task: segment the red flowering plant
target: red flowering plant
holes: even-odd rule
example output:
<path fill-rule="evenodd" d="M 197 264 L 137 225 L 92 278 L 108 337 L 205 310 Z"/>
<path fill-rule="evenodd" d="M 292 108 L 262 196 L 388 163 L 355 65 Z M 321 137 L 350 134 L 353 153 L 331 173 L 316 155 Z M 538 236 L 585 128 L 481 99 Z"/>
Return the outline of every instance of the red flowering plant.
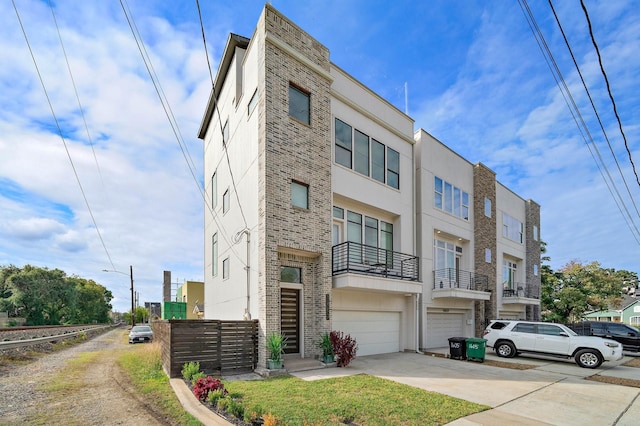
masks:
<path fill-rule="evenodd" d="M 344 335 L 344 333 L 339 331 L 331 331 L 329 336 L 337 364 L 338 367 L 346 367 L 356 355 L 357 349 L 357 345 L 356 340 L 350 337 L 350 335 Z"/>
<path fill-rule="evenodd" d="M 199 378 L 195 383 L 193 387 L 193 392 L 196 398 L 197 398 L 201 401 L 205 401 L 209 393 L 216 390 L 220 390 L 223 394 L 227 393 L 222 382 L 218 378 L 214 378 L 210 376 L 203 378 Z"/>

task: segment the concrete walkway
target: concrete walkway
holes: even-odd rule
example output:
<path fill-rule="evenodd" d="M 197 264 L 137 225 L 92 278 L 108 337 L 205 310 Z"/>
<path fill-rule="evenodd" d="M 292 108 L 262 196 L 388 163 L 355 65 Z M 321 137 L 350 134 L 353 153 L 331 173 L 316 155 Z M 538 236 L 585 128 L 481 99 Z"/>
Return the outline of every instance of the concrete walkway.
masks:
<path fill-rule="evenodd" d="M 296 372 L 292 374 L 305 380 L 315 380 L 363 373 L 378 376 L 416 387 L 491 406 L 491 410 L 469 416 L 450 423 L 457 426 L 478 425 L 542 425 L 546 424 L 557 425 L 638 425 L 640 416 L 640 389 L 590 381 L 583 378 L 596 374 L 628 378 L 640 381 L 640 368 L 620 366 L 630 358 L 612 363 L 607 362 L 595 370 L 579 368 L 574 362 L 555 359 L 547 360 L 519 357 L 507 361 L 529 364 L 534 368 L 527 370 L 518 370 L 492 366 L 476 362 L 462 361 L 412 353 L 390 354 L 358 357 L 346 368 L 334 368 Z M 487 359 L 506 361 L 494 356 L 492 351 L 487 353 Z"/>

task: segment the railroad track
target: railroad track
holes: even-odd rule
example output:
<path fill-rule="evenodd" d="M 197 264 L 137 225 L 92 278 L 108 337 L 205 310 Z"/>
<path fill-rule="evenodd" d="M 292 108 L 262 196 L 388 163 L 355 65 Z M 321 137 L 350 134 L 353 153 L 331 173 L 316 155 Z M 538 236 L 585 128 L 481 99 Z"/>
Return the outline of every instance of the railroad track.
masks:
<path fill-rule="evenodd" d="M 115 326 L 111 324 L 92 324 L 90 325 L 52 326 L 42 326 L 20 327 L 0 328 L 0 352 L 4 350 L 24 347 L 71 338 L 75 337 L 82 334 L 103 328 L 109 328 Z"/>

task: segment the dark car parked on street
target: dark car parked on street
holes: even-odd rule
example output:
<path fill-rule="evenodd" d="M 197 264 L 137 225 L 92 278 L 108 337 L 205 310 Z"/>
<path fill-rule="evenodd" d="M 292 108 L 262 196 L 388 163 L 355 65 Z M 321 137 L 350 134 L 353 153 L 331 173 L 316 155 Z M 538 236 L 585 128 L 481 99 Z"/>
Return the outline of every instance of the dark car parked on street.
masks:
<path fill-rule="evenodd" d="M 567 325 L 578 334 L 585 335 L 597 336 L 617 341 L 623 345 L 623 350 L 631 352 L 640 352 L 640 330 L 623 323 L 603 321 L 582 321 L 584 322 L 568 324 Z"/>

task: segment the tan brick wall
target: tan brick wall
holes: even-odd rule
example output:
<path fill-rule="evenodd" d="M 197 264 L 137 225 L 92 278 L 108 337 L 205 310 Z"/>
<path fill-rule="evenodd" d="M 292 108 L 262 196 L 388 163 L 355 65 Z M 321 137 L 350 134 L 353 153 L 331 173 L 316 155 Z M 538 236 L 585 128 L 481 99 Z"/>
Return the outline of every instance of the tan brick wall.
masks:
<path fill-rule="evenodd" d="M 531 286 L 537 291 L 539 299 L 541 287 L 540 265 L 541 261 L 540 230 L 540 206 L 532 200 L 527 200 L 525 206 L 525 213 L 526 217 L 525 228 L 526 250 L 526 280 L 527 286 Z M 527 306 L 526 319 L 531 320 L 540 320 L 540 305 L 535 306 Z M 534 236 L 533 229 L 535 225 L 538 229 L 538 241 L 534 241 Z M 534 275 L 534 265 L 538 265 L 538 274 Z"/>
<path fill-rule="evenodd" d="M 280 266 L 296 264 L 303 267 L 304 357 L 313 357 L 319 353 L 315 344 L 321 333 L 330 329 L 324 310 L 325 295 L 331 291 L 331 161 L 332 157 L 331 132 L 330 81 L 269 41 L 269 37 L 275 37 L 293 48 L 296 52 L 322 69 L 329 70 L 329 51 L 272 7 L 267 5 L 258 25 L 254 42 L 260 50 L 260 73 L 259 160 L 260 175 L 259 208 L 259 311 L 262 337 L 273 331 L 280 331 Z M 290 82 L 311 93 L 311 122 L 310 127 L 290 117 L 288 111 L 288 93 Z M 291 207 L 291 180 L 296 180 L 309 185 L 309 210 Z M 261 343 L 259 364 L 264 365 L 267 353 Z M 292 258 L 284 253 L 294 253 Z"/>
<path fill-rule="evenodd" d="M 496 280 L 497 272 L 497 236 L 496 199 L 496 184 L 495 173 L 484 165 L 480 163 L 474 166 L 474 193 L 473 197 L 474 215 L 474 250 L 475 272 L 488 276 L 488 286 L 491 291 L 491 299 L 487 302 L 475 302 L 475 312 L 476 336 L 479 336 L 484 326 L 484 321 L 495 317 L 497 310 Z M 484 212 L 484 198 L 491 200 L 491 217 L 487 217 Z M 485 251 L 488 247 L 491 251 L 491 263 L 486 263 Z"/>

